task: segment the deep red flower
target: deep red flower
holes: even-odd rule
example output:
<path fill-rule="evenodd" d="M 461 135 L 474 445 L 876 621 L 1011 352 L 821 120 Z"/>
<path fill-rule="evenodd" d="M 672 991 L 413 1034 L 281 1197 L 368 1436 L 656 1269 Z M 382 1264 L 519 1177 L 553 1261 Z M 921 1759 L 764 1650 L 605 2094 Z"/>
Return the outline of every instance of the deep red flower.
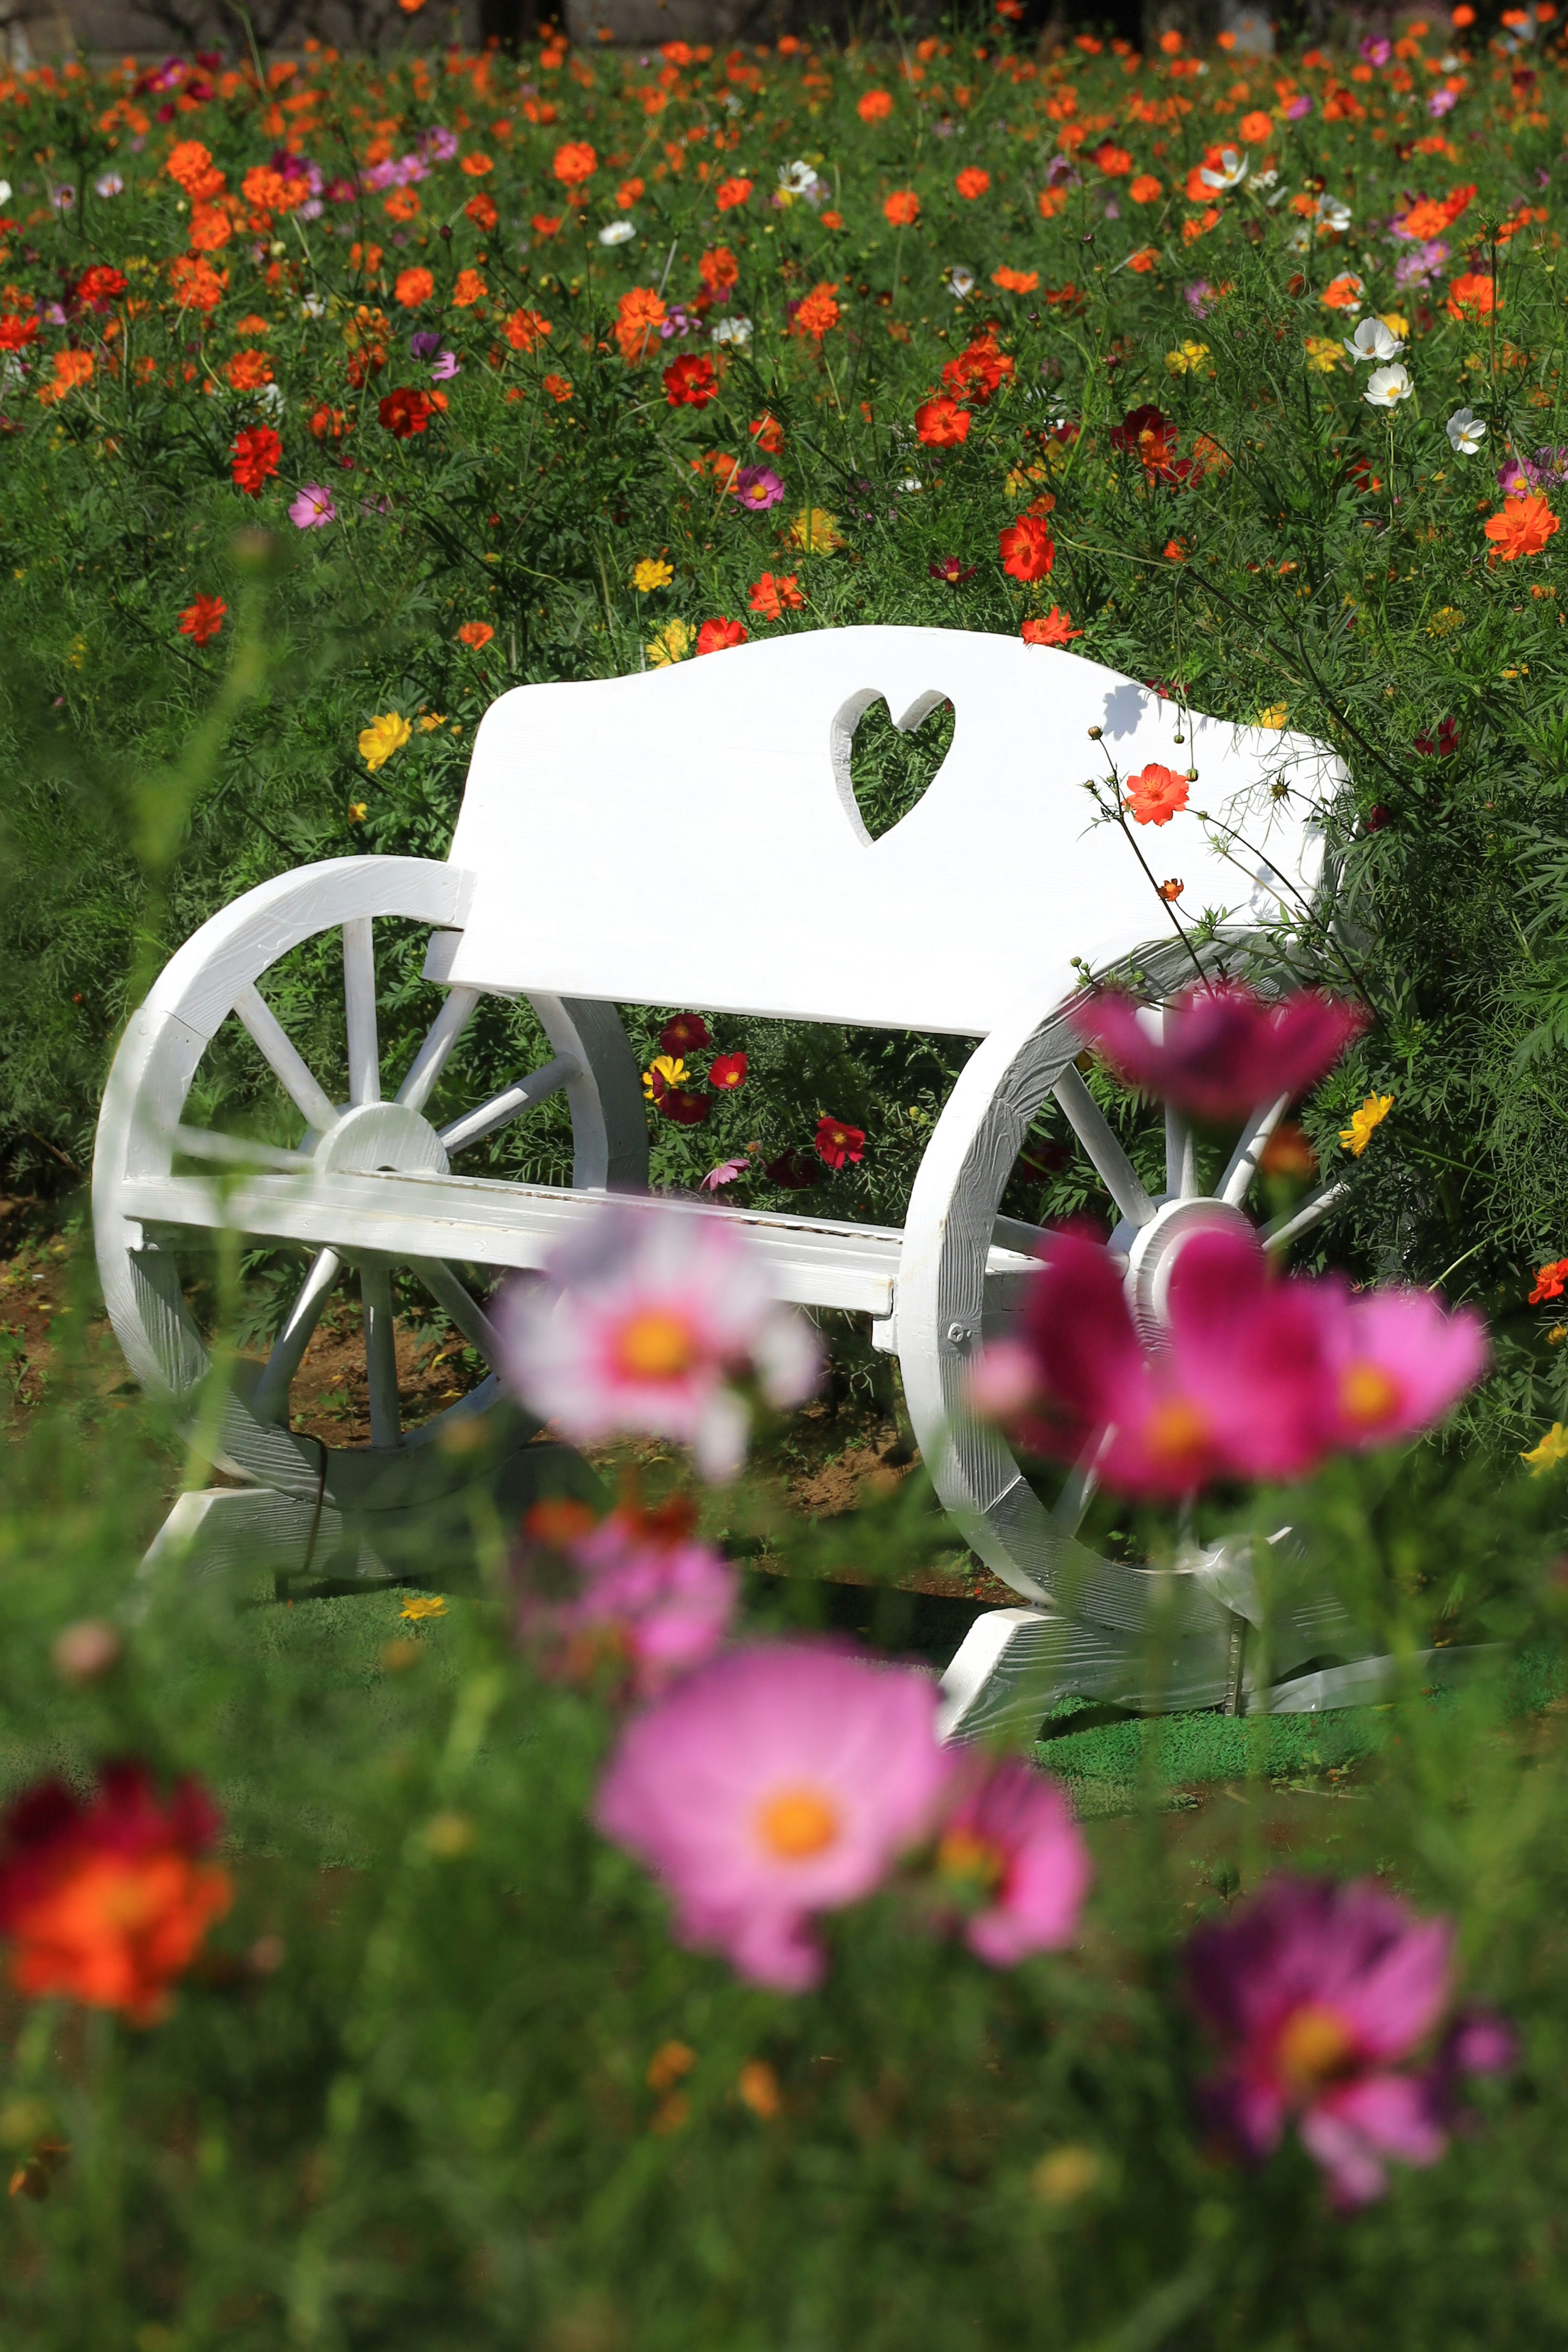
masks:
<path fill-rule="evenodd" d="M 178 625 L 180 633 L 191 636 L 197 646 L 202 647 L 220 633 L 228 607 L 223 599 L 198 593 L 193 603 L 181 613 Z"/>
<path fill-rule="evenodd" d="M 999 534 L 998 545 L 1005 572 L 1029 583 L 1049 575 L 1054 565 L 1056 550 L 1050 525 L 1044 517 L 1026 513 Z"/>
<path fill-rule="evenodd" d="M 659 1042 L 661 1054 L 676 1057 L 712 1045 L 711 1034 L 702 1016 L 694 1013 L 685 1013 L 674 1017 L 661 1031 Z"/>
<path fill-rule="evenodd" d="M 951 586 L 961 585 L 973 576 L 975 567 L 964 565 L 956 554 L 929 563 L 928 575 Z"/>
<path fill-rule="evenodd" d="M 1072 1021 L 1080 1034 L 1101 1048 L 1124 1082 L 1163 1097 L 1196 1117 L 1217 1121 L 1233 1120 L 1282 1095 L 1300 1096 L 1322 1077 L 1368 1024 L 1364 1007 L 1308 989 L 1269 1003 L 1239 981 L 1195 984 L 1180 992 L 1166 1009 L 1158 1040 L 1140 1021 L 1132 998 L 1109 989 L 1085 996 L 1073 1008 Z"/>
<path fill-rule="evenodd" d="M 715 399 L 717 394 L 716 373 L 712 362 L 704 356 L 685 353 L 673 362 L 664 370 L 663 380 L 668 404 L 674 406 L 688 405 L 700 409 Z"/>
<path fill-rule="evenodd" d="M 825 1114 L 820 1118 L 814 1139 L 815 1148 L 820 1158 L 833 1171 L 841 1170 L 847 1162 L 859 1162 L 863 1157 L 863 1150 L 866 1139 L 864 1131 Z"/>
<path fill-rule="evenodd" d="M 704 622 L 699 629 L 695 651 L 701 656 L 739 646 L 747 640 L 748 632 L 743 624 L 720 616 Z"/>
<path fill-rule="evenodd" d="M 1153 404 L 1145 404 L 1127 412 L 1121 425 L 1111 429 L 1110 439 L 1113 448 L 1137 456 L 1148 478 L 1172 484 L 1181 481 L 1189 468 L 1175 460 L 1177 427 Z"/>
<path fill-rule="evenodd" d="M 257 426 L 242 430 L 235 436 L 231 453 L 231 467 L 235 486 L 246 495 L 258 497 L 268 478 L 278 474 L 282 446 L 280 436 L 269 426 Z"/>
<path fill-rule="evenodd" d="M 765 1163 L 765 1173 L 770 1181 L 785 1189 L 795 1190 L 810 1189 L 819 1181 L 820 1171 L 798 1147 L 791 1146 L 775 1159 Z"/>
<path fill-rule="evenodd" d="M 714 1098 L 711 1094 L 698 1092 L 688 1087 L 671 1087 L 666 1085 L 654 1096 L 660 1115 L 678 1124 L 692 1126 L 703 1123 L 710 1116 Z"/>
<path fill-rule="evenodd" d="M 423 433 L 427 429 L 434 404 L 429 395 L 423 389 L 398 386 L 380 400 L 378 412 L 381 425 L 398 438 L 406 438 Z"/>
<path fill-rule="evenodd" d="M 734 1053 L 716 1057 L 708 1069 L 708 1082 L 712 1087 L 724 1091 L 737 1091 L 745 1084 L 747 1072 L 747 1055 L 744 1053 Z"/>
<path fill-rule="evenodd" d="M 88 1803 L 59 1780 L 44 1780 L 24 1794 L 0 1820 L 0 1932 L 11 1944 L 10 1972 L 17 1990 L 36 1999 L 62 1994 L 89 2005 L 121 2011 L 132 2023 L 149 2024 L 167 2010 L 171 1984 L 188 1968 L 212 1923 L 230 1906 L 228 1874 L 199 1858 L 216 1839 L 222 1819 L 194 1781 L 183 1780 L 161 1802 L 146 1769 L 136 1762 L 106 1766 Z"/>
<path fill-rule="evenodd" d="M 1424 731 L 1415 738 L 1415 748 L 1425 756 L 1454 756 L 1458 749 L 1457 722 L 1450 716 L 1440 722 L 1435 732 Z"/>

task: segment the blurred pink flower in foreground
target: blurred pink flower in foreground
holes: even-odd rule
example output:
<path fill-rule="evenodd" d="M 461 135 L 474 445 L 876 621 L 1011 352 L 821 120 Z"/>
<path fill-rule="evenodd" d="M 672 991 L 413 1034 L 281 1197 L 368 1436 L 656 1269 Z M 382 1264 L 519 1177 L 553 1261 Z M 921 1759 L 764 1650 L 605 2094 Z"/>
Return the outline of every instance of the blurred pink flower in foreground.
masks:
<path fill-rule="evenodd" d="M 1432 2033 L 1448 2000 L 1452 1927 L 1445 1918 L 1423 1920 L 1368 1878 L 1345 1884 L 1283 1877 L 1270 1884 L 1232 1918 L 1195 1934 L 1187 1948 L 1188 1978 L 1196 2005 L 1227 2053 L 1221 2072 L 1206 2085 L 1206 2103 L 1216 2122 L 1246 2153 L 1260 2158 L 1277 2147 L 1291 2117 L 1302 2142 L 1328 2178 L 1335 2201 L 1345 2208 L 1373 2200 L 1386 2188 L 1385 2158 L 1428 2166 L 1445 2152 L 1451 2078 L 1458 2071 L 1495 2071 L 1511 2062 L 1513 2037 L 1496 2020 L 1462 2021 L 1431 2069 L 1414 2074 L 1392 2070 Z"/>
<path fill-rule="evenodd" d="M 738 1649 L 697 1671 L 627 1727 L 600 1790 L 595 1818 L 601 1832 L 642 1859 L 672 1894 L 682 1940 L 721 1951 L 744 1977 L 784 1991 L 801 1991 L 821 1980 L 824 1956 L 809 1929 L 812 1915 L 842 1907 L 874 1890 L 903 1852 L 926 1836 L 953 1762 L 936 1739 L 936 1685 L 923 1675 L 807 1644 Z"/>
<path fill-rule="evenodd" d="M 935 1853 L 935 1875 L 941 1894 L 956 1900 L 964 1917 L 963 1937 L 978 1957 L 997 1967 L 1009 1967 L 1037 1951 L 1058 1948 L 1071 1941 L 1092 1874 L 1088 1851 L 1059 1785 L 1014 1757 L 998 1760 L 973 1780 L 962 1763 L 956 1768 L 956 1801 L 945 1816 Z"/>
<path fill-rule="evenodd" d="M 591 1678 L 605 1667 L 628 1670 L 637 1696 L 651 1696 L 674 1676 L 705 1663 L 720 1645 L 736 1607 L 737 1580 L 722 1554 L 692 1537 L 692 1513 L 678 1497 L 674 1505 L 646 1512 L 627 1502 L 600 1521 L 580 1504 L 552 1502 L 535 1507 L 527 1517 L 517 1623 L 518 1637 L 546 1665 L 573 1680 Z M 573 1588 L 560 1599 L 550 1596 L 541 1571 L 555 1561 L 566 1564 Z"/>
<path fill-rule="evenodd" d="M 1287 1478 L 1303 1475 L 1333 1450 L 1388 1443 L 1430 1425 L 1482 1371 L 1488 1351 L 1481 1320 L 1468 1308 L 1450 1315 L 1427 1292 L 1389 1289 L 1357 1296 L 1340 1277 L 1277 1279 L 1257 1239 L 1240 1230 L 1196 1233 L 1181 1249 L 1169 1274 L 1166 1327 L 1155 1347 L 1145 1344 L 1127 1303 L 1122 1263 L 1103 1247 L 1069 1234 L 1057 1236 L 1028 1297 L 1024 1338 L 988 1351 L 977 1362 L 972 1391 L 978 1409 L 1008 1425 L 1032 1450 L 1073 1461 L 1097 1443 L 1096 1471 L 1106 1486 L 1134 1496 L 1174 1498 L 1217 1478 Z"/>
<path fill-rule="evenodd" d="M 742 1231 L 716 1218 L 612 1202 L 553 1254 L 546 1265 L 544 1285 L 515 1286 L 500 1307 L 505 1377 L 517 1394 L 572 1442 L 590 1442 L 617 1432 L 641 1432 L 691 1444 L 702 1475 L 713 1480 L 734 1476 L 745 1456 L 751 1406 L 743 1386 L 752 1386 L 776 1408 L 800 1402 L 815 1390 L 820 1368 L 820 1344 L 810 1322 L 772 1298 L 762 1260 Z"/>
<path fill-rule="evenodd" d="M 1192 1116 L 1218 1123 L 1236 1120 L 1283 1096 L 1298 1097 L 1322 1077 L 1368 1024 L 1364 1008 L 1309 989 L 1270 1003 L 1240 982 L 1195 983 L 1177 995 L 1165 1010 L 1163 1038 L 1156 1039 L 1140 1021 L 1134 999 L 1113 990 L 1096 991 L 1073 1005 L 1071 1019 L 1080 1034 L 1099 1047 L 1124 1082 L 1169 1101 Z"/>

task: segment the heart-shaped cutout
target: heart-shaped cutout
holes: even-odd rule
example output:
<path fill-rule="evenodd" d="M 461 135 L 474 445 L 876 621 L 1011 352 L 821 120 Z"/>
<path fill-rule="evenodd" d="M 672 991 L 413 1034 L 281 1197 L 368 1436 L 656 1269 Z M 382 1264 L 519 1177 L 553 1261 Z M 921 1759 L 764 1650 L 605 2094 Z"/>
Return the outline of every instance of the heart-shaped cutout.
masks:
<path fill-rule="evenodd" d="M 919 803 L 943 765 L 953 741 L 956 716 L 952 702 L 937 689 L 924 694 L 895 720 L 884 697 L 871 688 L 852 697 L 835 718 L 832 732 L 833 761 L 841 800 L 868 845 L 883 838 Z"/>

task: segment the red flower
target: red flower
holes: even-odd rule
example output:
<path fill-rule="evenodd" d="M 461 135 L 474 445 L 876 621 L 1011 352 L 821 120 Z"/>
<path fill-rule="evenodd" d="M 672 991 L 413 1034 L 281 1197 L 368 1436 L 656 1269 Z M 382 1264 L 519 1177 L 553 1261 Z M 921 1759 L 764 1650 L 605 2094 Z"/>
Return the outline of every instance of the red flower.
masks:
<path fill-rule="evenodd" d="M 1110 439 L 1113 448 L 1137 456 L 1149 478 L 1175 485 L 1185 478 L 1186 467 L 1175 463 L 1174 455 L 1176 445 L 1176 427 L 1154 405 L 1142 405 L 1127 413 L 1121 425 L 1111 429 Z"/>
<path fill-rule="evenodd" d="M 1071 614 L 1054 604 L 1047 616 L 1029 619 L 1022 625 L 1021 635 L 1025 643 L 1047 646 L 1061 646 L 1083 634 L 1082 630 L 1071 626 Z"/>
<path fill-rule="evenodd" d="M 1048 575 L 1053 568 L 1056 550 L 1049 523 L 1044 518 L 1026 513 L 1015 523 L 1000 532 L 998 544 L 1005 572 L 1023 582 L 1031 583 Z"/>
<path fill-rule="evenodd" d="M 252 497 L 259 496 L 267 479 L 278 473 L 282 445 L 280 436 L 268 426 L 257 426 L 240 431 L 235 437 L 231 456 L 232 477 L 236 488 Z"/>
<path fill-rule="evenodd" d="M 378 412 L 381 425 L 398 438 L 405 438 L 423 433 L 427 429 L 434 404 L 429 395 L 419 388 L 397 387 L 380 400 Z"/>
<path fill-rule="evenodd" d="M 865 1132 L 825 1114 L 820 1118 L 814 1139 L 815 1148 L 819 1156 L 831 1170 L 841 1170 L 848 1162 L 858 1162 L 863 1158 Z"/>
<path fill-rule="evenodd" d="M 1137 824 L 1162 825 L 1188 805 L 1188 782 L 1176 771 L 1158 763 L 1151 763 L 1137 774 L 1128 778 L 1124 806 Z"/>
<path fill-rule="evenodd" d="M 104 263 L 89 267 L 78 282 L 75 292 L 78 300 L 96 309 L 107 309 L 113 299 L 127 291 L 128 280 L 119 269 Z"/>
<path fill-rule="evenodd" d="M 120 2011 L 132 2023 L 150 2024 L 167 2009 L 170 1985 L 189 1967 L 210 1925 L 228 1909 L 232 1892 L 226 1872 L 197 1858 L 216 1838 L 221 1817 L 193 1781 L 181 1781 L 165 1802 L 159 1802 L 148 1772 L 140 1764 L 120 1763 L 106 1767 L 88 1804 L 58 1779 L 38 1783 L 13 1805 L 0 1822 L 0 1932 L 11 1942 L 11 1979 L 22 1993 L 36 1998 L 64 1994 L 88 2005 Z"/>
<path fill-rule="evenodd" d="M 999 352 L 994 334 L 988 331 L 972 340 L 965 350 L 943 366 L 942 376 L 948 392 L 971 406 L 983 405 L 1014 373 L 1014 360 Z"/>
<path fill-rule="evenodd" d="M 37 317 L 9 316 L 0 320 L 0 351 L 18 351 L 36 337 L 39 331 Z"/>
<path fill-rule="evenodd" d="M 972 422 L 971 415 L 952 398 L 944 394 L 926 401 L 916 409 L 915 420 L 918 440 L 926 446 L 948 447 L 961 445 L 966 439 Z"/>
<path fill-rule="evenodd" d="M 1563 1296 L 1568 1277 L 1568 1257 L 1542 1266 L 1537 1271 L 1534 1287 L 1530 1294 L 1528 1303 L 1533 1306 L 1555 1299 Z"/>
<path fill-rule="evenodd" d="M 743 624 L 721 616 L 706 621 L 699 628 L 695 651 L 701 656 L 739 646 L 747 641 L 748 633 Z"/>
<path fill-rule="evenodd" d="M 663 379 L 668 404 L 674 406 L 688 405 L 701 409 L 716 397 L 717 386 L 715 367 L 707 357 L 687 354 L 675 359 L 664 372 Z"/>
<path fill-rule="evenodd" d="M 708 1073 L 708 1082 L 714 1088 L 725 1091 L 737 1091 L 745 1084 L 747 1072 L 747 1055 L 743 1052 L 716 1056 L 711 1065 Z"/>
<path fill-rule="evenodd" d="M 179 632 L 192 637 L 197 647 L 202 647 L 220 633 L 227 606 L 223 599 L 199 593 L 192 605 L 183 611 L 179 618 Z"/>
<path fill-rule="evenodd" d="M 677 1015 L 665 1024 L 660 1034 L 659 1044 L 662 1054 L 679 1058 L 689 1053 L 709 1046 L 713 1041 L 706 1023 L 698 1013 L 691 1013 Z"/>
<path fill-rule="evenodd" d="M 819 1181 L 819 1171 L 798 1147 L 791 1146 L 775 1159 L 765 1163 L 764 1172 L 769 1181 L 785 1189 L 804 1191 Z"/>
<path fill-rule="evenodd" d="M 655 1097 L 660 1114 L 678 1124 L 694 1125 L 704 1123 L 710 1115 L 714 1099 L 711 1095 L 683 1087 L 666 1087 Z"/>
<path fill-rule="evenodd" d="M 964 565 L 956 555 L 951 555 L 928 564 L 928 576 L 944 581 L 946 584 L 956 587 L 963 584 L 973 575 L 975 567 Z"/>
<path fill-rule="evenodd" d="M 1424 730 L 1415 738 L 1415 748 L 1425 756 L 1451 756 L 1457 753 L 1458 748 L 1457 722 L 1450 717 L 1440 721 L 1435 734 Z"/>
<path fill-rule="evenodd" d="M 798 583 L 798 574 L 777 575 L 766 571 L 750 590 L 749 609 L 769 621 L 779 621 L 785 610 L 798 610 L 804 606 L 806 599 Z"/>

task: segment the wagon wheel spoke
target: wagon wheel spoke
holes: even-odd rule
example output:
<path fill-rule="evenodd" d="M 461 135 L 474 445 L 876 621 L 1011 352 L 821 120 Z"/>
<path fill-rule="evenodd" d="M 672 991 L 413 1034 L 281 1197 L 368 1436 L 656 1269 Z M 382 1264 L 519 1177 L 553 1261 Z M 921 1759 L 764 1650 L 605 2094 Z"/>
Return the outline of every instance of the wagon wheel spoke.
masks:
<path fill-rule="evenodd" d="M 1349 1190 L 1347 1183 L 1341 1179 L 1323 1185 L 1292 1212 L 1289 1212 L 1264 1229 L 1262 1237 L 1267 1247 L 1274 1249 L 1282 1247 L 1319 1223 Z"/>
<path fill-rule="evenodd" d="M 1216 1197 L 1231 1206 L 1240 1206 L 1254 1177 L 1262 1151 L 1289 1103 L 1290 1095 L 1284 1094 L 1267 1106 L 1255 1110 L 1244 1127 L 1217 1189 Z"/>
<path fill-rule="evenodd" d="M 581 1073 L 575 1056 L 559 1056 L 439 1130 L 439 1139 L 450 1156 L 460 1153 L 560 1091 Z"/>
<path fill-rule="evenodd" d="M 410 1267 L 467 1341 L 476 1349 L 493 1371 L 500 1362 L 500 1340 L 491 1318 L 445 1262 L 433 1259 L 413 1259 Z"/>
<path fill-rule="evenodd" d="M 290 1388 L 341 1265 L 339 1253 L 329 1248 L 317 1253 L 280 1329 L 251 1400 L 251 1408 L 257 1420 L 274 1423 L 286 1417 Z"/>
<path fill-rule="evenodd" d="M 1053 1529 L 1066 1538 L 1075 1537 L 1098 1487 L 1097 1465 L 1112 1433 L 1108 1428 L 1092 1435 L 1069 1473 L 1051 1514 Z"/>
<path fill-rule="evenodd" d="M 355 1107 L 381 1100 L 374 952 L 372 919 L 367 916 L 346 919 L 341 927 L 350 1102 Z"/>
<path fill-rule="evenodd" d="M 1191 1125 L 1174 1106 L 1167 1103 L 1165 1114 L 1166 1174 L 1166 1184 L 1167 1194 L 1182 1200 L 1195 1198 L 1201 1191 L 1197 1170 L 1196 1137 Z"/>
<path fill-rule="evenodd" d="M 1156 1212 L 1154 1203 L 1122 1146 L 1076 1068 L 1071 1066 L 1057 1078 L 1052 1091 L 1124 1218 L 1136 1228 L 1149 1223 Z"/>
<path fill-rule="evenodd" d="M 184 1156 L 239 1169 L 264 1169 L 285 1172 L 308 1171 L 315 1165 L 310 1154 L 271 1146 L 246 1137 L 232 1135 L 222 1130 L 192 1129 L 182 1124 L 166 1132 L 173 1150 Z"/>
<path fill-rule="evenodd" d="M 395 1448 L 401 1441 L 401 1421 L 390 1275 L 387 1265 L 367 1264 L 360 1270 L 372 1446 L 377 1449 Z"/>
<path fill-rule="evenodd" d="M 308 1066 L 255 984 L 246 982 L 234 999 L 233 1010 L 309 1129 L 319 1134 L 335 1122 L 338 1110 Z"/>
<path fill-rule="evenodd" d="M 395 1096 L 398 1104 L 422 1113 L 479 1001 L 479 991 L 455 986 L 448 994 Z"/>

